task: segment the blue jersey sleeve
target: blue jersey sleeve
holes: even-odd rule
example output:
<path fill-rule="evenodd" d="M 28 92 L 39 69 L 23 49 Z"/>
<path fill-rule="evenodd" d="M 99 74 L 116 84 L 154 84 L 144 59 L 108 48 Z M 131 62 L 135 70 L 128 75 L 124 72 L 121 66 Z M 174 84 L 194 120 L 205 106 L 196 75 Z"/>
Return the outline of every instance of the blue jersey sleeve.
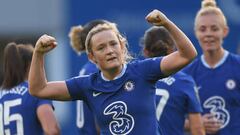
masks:
<path fill-rule="evenodd" d="M 79 73 L 80 76 L 84 75 L 88 75 L 94 73 L 98 71 L 98 69 L 95 64 L 91 63 L 92 62 L 87 62 L 82 68 Z"/>
<path fill-rule="evenodd" d="M 36 99 L 38 100 L 37 107 L 38 107 L 44 104 L 48 104 L 53 107 L 53 104 L 51 100 L 40 99 Z"/>
<path fill-rule="evenodd" d="M 234 61 L 232 63 L 233 67 L 234 66 L 233 70 L 235 71 L 232 71 L 236 77 L 237 79 L 237 84 L 240 84 L 240 71 L 239 73 L 240 65 L 240 56 L 239 55 L 231 54 L 232 56 L 232 61 Z M 234 62 L 235 62 L 237 63 L 233 63 Z"/>
<path fill-rule="evenodd" d="M 162 57 L 158 57 L 154 58 L 148 58 L 144 60 L 139 61 L 139 63 L 137 67 L 135 67 L 139 69 L 137 70 L 141 76 L 144 76 L 142 77 L 147 79 L 145 80 L 152 81 L 156 81 L 164 77 L 165 77 L 161 71 L 160 66 L 160 62 L 161 64 Z"/>
<path fill-rule="evenodd" d="M 66 80 L 66 84 L 70 95 L 73 101 L 74 100 L 84 100 L 84 90 L 87 88 L 85 88 L 87 81 L 86 83 L 87 77 L 85 76 L 81 76 L 83 77 L 76 77 Z"/>
<path fill-rule="evenodd" d="M 182 69 L 183 72 L 191 76 L 193 77 L 191 78 L 194 78 L 199 75 L 196 74 L 196 70 L 198 70 L 198 66 L 202 64 L 201 63 L 200 60 L 201 62 L 200 58 L 195 59 L 192 63 L 191 63 L 187 65 L 187 66 Z"/>

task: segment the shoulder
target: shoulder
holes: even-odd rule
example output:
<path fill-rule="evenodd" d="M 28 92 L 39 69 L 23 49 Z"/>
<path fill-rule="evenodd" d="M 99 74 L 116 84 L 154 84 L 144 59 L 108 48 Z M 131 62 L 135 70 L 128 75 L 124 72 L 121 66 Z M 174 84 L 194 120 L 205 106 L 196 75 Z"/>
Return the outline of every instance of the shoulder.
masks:
<path fill-rule="evenodd" d="M 189 75 L 185 73 L 180 71 L 180 73 L 179 71 L 176 75 L 177 77 L 175 86 L 177 90 L 181 92 L 182 93 L 184 93 L 184 95 L 189 95 L 186 97 L 190 97 L 195 95 L 196 93 L 196 85 L 194 79 Z"/>
<path fill-rule="evenodd" d="M 186 66 L 186 68 L 188 67 L 192 68 L 190 67 L 194 67 L 200 64 L 201 62 L 202 64 L 201 58 L 203 56 L 201 56 L 199 57 L 198 57 L 191 62 L 191 63 Z"/>
<path fill-rule="evenodd" d="M 86 75 L 94 73 L 98 71 L 98 69 L 95 64 L 91 63 L 92 62 L 87 62 L 82 68 L 79 73 L 79 75 Z"/>
<path fill-rule="evenodd" d="M 154 62 L 163 60 L 162 59 L 162 57 L 155 57 L 153 58 L 138 59 L 135 59 L 128 63 L 131 64 L 137 64 L 135 65 L 140 64 L 141 64 L 149 62 Z"/>
<path fill-rule="evenodd" d="M 229 52 L 229 57 L 232 61 L 233 62 L 236 64 L 240 65 L 240 56 L 236 54 L 230 53 Z"/>
<path fill-rule="evenodd" d="M 193 78 L 189 75 L 181 71 L 180 71 L 178 72 L 174 75 L 174 76 L 178 82 L 183 83 L 189 83 L 194 84 L 195 83 Z"/>
<path fill-rule="evenodd" d="M 89 61 L 82 67 L 85 68 L 96 68 L 96 65 Z"/>
<path fill-rule="evenodd" d="M 162 58 L 163 57 L 157 57 L 155 58 L 149 58 L 143 59 L 139 60 L 141 59 L 136 59 L 128 63 L 129 68 L 130 67 L 144 69 L 144 70 L 147 69 L 154 67 L 155 65 L 159 65 L 159 66 L 156 67 L 160 68 L 160 62 L 161 62 Z"/>
<path fill-rule="evenodd" d="M 84 86 L 88 84 L 91 80 L 92 77 L 93 79 L 92 75 L 93 74 L 89 75 L 83 75 L 70 78 L 66 80 L 65 81 L 68 87 L 69 86 L 73 85 L 76 86 Z M 83 84 L 85 85 L 82 85 Z"/>
<path fill-rule="evenodd" d="M 161 72 L 160 65 L 162 58 L 163 57 L 157 57 L 153 58 L 149 58 L 141 60 L 135 60 L 129 63 L 128 66 L 130 70 L 130 71 L 135 73 L 135 75 L 138 75 L 143 77 L 147 80 L 152 80 L 156 81 L 164 77 L 165 77 L 163 73 Z"/>
<path fill-rule="evenodd" d="M 203 65 L 201 59 L 201 57 L 197 57 L 199 58 L 194 59 L 192 62 L 182 69 L 182 71 L 188 74 L 192 74 L 194 70 L 198 68 L 199 66 Z"/>

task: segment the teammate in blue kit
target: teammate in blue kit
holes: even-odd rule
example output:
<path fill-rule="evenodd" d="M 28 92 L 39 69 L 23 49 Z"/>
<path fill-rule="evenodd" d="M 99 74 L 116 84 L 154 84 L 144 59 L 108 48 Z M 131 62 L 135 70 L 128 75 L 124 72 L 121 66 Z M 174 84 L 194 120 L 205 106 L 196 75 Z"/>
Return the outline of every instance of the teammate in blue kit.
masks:
<path fill-rule="evenodd" d="M 52 106 L 52 102 L 48 100 L 39 99 L 30 95 L 28 89 L 28 74 L 32 56 L 34 49 L 32 45 L 28 45 L 12 43 L 9 43 L 4 50 L 4 78 L 3 83 L 0 90 L 0 135 L 43 135 L 43 133 L 47 135 L 60 135 L 60 130 L 54 114 Z"/>
<path fill-rule="evenodd" d="M 78 100 L 76 105 L 77 111 L 76 123 L 78 130 L 79 135 L 95 135 L 99 134 L 99 129 L 94 118 L 94 115 L 84 102 L 80 100 Z M 85 44 L 86 37 L 89 31 L 94 27 L 99 24 L 109 23 L 105 20 L 102 20 L 98 19 L 100 20 L 95 20 L 91 21 L 83 26 L 79 25 L 80 26 L 73 26 L 70 31 L 69 36 L 71 43 L 72 48 L 80 55 L 86 51 Z M 93 62 L 88 61 L 82 68 L 80 71 L 79 75 L 81 76 L 84 75 L 88 75 L 94 73 L 98 71 L 98 69 L 95 64 L 91 63 Z"/>
<path fill-rule="evenodd" d="M 226 19 L 221 9 L 216 6 L 216 2 L 213 0 L 203 0 L 202 3 L 202 8 L 198 12 L 195 19 L 195 33 L 203 52 L 203 55 L 186 68 L 184 71 L 192 76 L 196 83 L 198 90 L 203 109 L 203 116 L 205 128 L 208 134 L 221 135 L 239 135 L 240 133 L 240 93 L 240 57 L 236 55 L 229 52 L 223 48 L 223 39 L 228 35 L 229 30 Z"/>
<path fill-rule="evenodd" d="M 184 135 L 184 128 L 185 116 L 188 115 L 190 124 L 191 135 L 204 135 L 205 133 L 202 122 L 201 117 L 201 112 L 202 110 L 198 99 L 194 89 L 195 85 L 193 79 L 189 76 L 180 71 L 175 74 L 163 79 L 159 80 L 156 85 L 156 104 L 157 108 L 156 111 L 157 119 L 161 128 L 162 134 L 167 135 Z M 156 57 L 165 56 L 172 53 L 176 51 L 176 47 L 175 42 L 167 30 L 163 27 L 159 27 L 153 26 L 146 31 L 142 39 L 143 53 L 145 57 Z"/>
<path fill-rule="evenodd" d="M 47 82 L 44 71 L 44 54 L 55 48 L 57 44 L 55 39 L 49 35 L 44 35 L 37 41 L 29 74 L 30 80 L 30 88 L 31 94 L 38 97 L 59 100 L 82 100 L 86 103 L 96 116 L 99 125 L 101 130 L 101 135 L 107 135 L 111 134 L 118 135 L 159 135 L 159 131 L 155 111 L 155 83 L 160 79 L 176 72 L 191 62 L 195 58 L 197 54 L 195 49 L 191 42 L 180 29 L 163 14 L 159 10 L 154 10 L 147 15 L 146 19 L 151 23 L 158 26 L 165 26 L 172 35 L 178 44 L 177 45 L 178 51 L 175 52 L 164 57 L 151 58 L 144 60 L 137 60 L 132 62 L 128 62 L 129 58 L 126 39 L 120 34 L 114 23 L 102 24 L 98 25 L 91 29 L 87 36 L 85 44 L 86 50 L 89 60 L 96 64 L 100 71 L 96 73 L 87 76 L 75 77 L 65 81 Z"/>

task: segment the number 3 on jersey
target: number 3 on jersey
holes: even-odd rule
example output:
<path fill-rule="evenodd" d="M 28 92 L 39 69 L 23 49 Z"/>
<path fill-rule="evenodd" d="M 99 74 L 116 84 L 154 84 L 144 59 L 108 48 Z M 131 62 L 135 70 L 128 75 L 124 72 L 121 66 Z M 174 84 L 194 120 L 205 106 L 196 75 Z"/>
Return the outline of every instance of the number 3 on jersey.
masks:
<path fill-rule="evenodd" d="M 156 95 L 161 97 L 160 98 L 160 99 L 158 103 L 157 102 L 156 112 L 157 120 L 159 121 L 164 108 L 167 103 L 167 102 L 169 98 L 169 92 L 165 89 L 156 89 Z"/>
<path fill-rule="evenodd" d="M 17 113 L 11 114 L 10 112 L 12 107 L 13 109 L 16 106 L 21 105 L 21 99 L 16 99 L 14 100 L 6 101 L 2 104 L 0 104 L 0 134 L 3 135 L 9 135 L 14 134 L 10 132 L 10 129 L 4 129 L 4 126 L 6 126 L 10 125 L 10 122 L 16 121 L 17 133 L 17 135 L 23 135 L 23 116 L 22 118 L 21 114 Z"/>

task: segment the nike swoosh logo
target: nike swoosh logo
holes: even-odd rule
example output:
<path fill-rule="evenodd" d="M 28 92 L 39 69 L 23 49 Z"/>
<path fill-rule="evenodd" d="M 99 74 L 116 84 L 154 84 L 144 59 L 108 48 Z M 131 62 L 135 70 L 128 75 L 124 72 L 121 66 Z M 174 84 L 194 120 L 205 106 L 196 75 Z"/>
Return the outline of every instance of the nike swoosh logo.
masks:
<path fill-rule="evenodd" d="M 97 97 L 99 95 L 103 93 L 101 92 L 93 92 L 93 97 Z"/>

